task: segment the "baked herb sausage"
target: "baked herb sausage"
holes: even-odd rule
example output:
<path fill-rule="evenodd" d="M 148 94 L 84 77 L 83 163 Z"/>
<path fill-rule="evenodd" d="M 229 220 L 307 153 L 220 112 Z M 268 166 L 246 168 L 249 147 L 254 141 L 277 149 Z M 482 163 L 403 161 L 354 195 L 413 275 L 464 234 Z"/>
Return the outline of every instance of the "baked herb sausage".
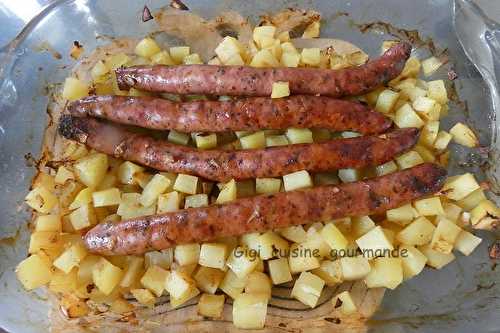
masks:
<path fill-rule="evenodd" d="M 383 115 L 360 103 L 320 96 L 297 95 L 288 98 L 274 99 L 262 97 L 247 98 L 228 101 L 196 101 L 180 103 L 153 97 L 101 96 L 92 96 L 70 103 L 66 109 L 73 115 L 98 117 L 124 124 L 159 130 L 172 129 L 183 132 L 213 132 L 236 131 L 252 131 L 260 129 L 285 129 L 290 127 L 305 128 L 326 128 L 336 131 L 354 131 L 364 134 L 372 134 L 385 132 L 391 125 L 391 120 Z"/>
<path fill-rule="evenodd" d="M 398 76 L 404 67 L 406 61 L 409 57 L 412 48 L 410 44 L 402 42 L 393 46 L 380 57 L 361 66 L 338 70 L 310 68 L 257 68 L 245 66 L 186 65 L 176 66 L 138 66 L 116 69 L 117 82 L 120 89 L 127 89 L 131 87 L 147 91 L 172 93 L 177 94 L 199 94 L 241 96 L 271 96 L 273 82 L 282 81 L 288 81 L 291 94 L 321 95 L 335 97 L 364 94 L 384 84 Z"/>
<path fill-rule="evenodd" d="M 331 140 L 320 143 L 302 144 L 256 149 L 230 151 L 217 149 L 209 150 L 198 150 L 192 147 L 178 145 L 143 134 L 134 132 L 122 126 L 93 118 L 79 117 L 65 115 L 60 119 L 59 132 L 64 137 L 83 143 L 96 150 L 113 156 L 138 163 L 158 170 L 199 176 L 210 180 L 223 181 L 263 177 L 276 177 L 300 170 L 306 170 L 317 172 L 347 168 L 358 168 L 378 165 L 391 160 L 396 156 L 411 149 L 418 140 L 419 130 L 415 128 L 398 129 L 381 135 Z"/>
<path fill-rule="evenodd" d="M 175 212 L 135 218 L 117 223 L 101 223 L 86 233 L 84 238 L 85 244 L 91 252 L 107 255 L 141 254 L 147 251 L 165 249 L 180 244 L 210 241 L 220 237 L 237 236 L 251 232 L 262 231 L 295 225 L 328 220 L 348 216 L 361 216 L 381 213 L 389 209 L 395 208 L 419 198 L 440 191 L 446 176 L 446 170 L 435 164 L 426 163 L 411 168 L 373 179 L 333 186 L 333 185 L 240 199 L 224 204 L 195 208 L 191 208 Z"/>

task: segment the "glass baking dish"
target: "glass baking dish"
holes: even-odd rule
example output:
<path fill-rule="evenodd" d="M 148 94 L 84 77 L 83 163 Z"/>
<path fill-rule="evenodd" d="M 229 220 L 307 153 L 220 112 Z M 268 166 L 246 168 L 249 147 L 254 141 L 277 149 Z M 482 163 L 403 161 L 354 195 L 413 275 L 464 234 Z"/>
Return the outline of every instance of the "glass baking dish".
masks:
<path fill-rule="evenodd" d="M 14 271 L 16 264 L 26 256 L 29 233 L 27 226 L 30 214 L 23 200 L 35 171 L 34 164 L 39 156 L 43 134 L 47 121 L 48 87 L 63 82 L 74 62 L 68 54 L 76 39 L 89 51 L 106 42 L 106 36 L 141 37 L 157 29 L 153 20 L 144 24 L 141 20 L 144 3 L 134 0 L 68 0 L 53 2 L 31 21 L 16 39 L 2 49 L 0 62 L 0 181 L 3 196 L 0 206 L 1 223 L 0 236 L 0 327 L 13 332 L 44 332 L 48 330 L 48 306 L 44 292 L 26 293 L 16 279 Z M 256 22 L 258 15 L 291 7 L 312 8 L 322 13 L 322 36 L 344 39 L 359 46 L 371 55 L 377 55 L 383 39 L 411 38 L 419 56 L 429 56 L 429 47 L 436 47 L 437 51 L 446 49 L 449 65 L 459 76 L 453 83 L 456 93 L 449 117 L 443 123 L 445 127 L 459 120 L 465 121 L 475 129 L 483 146 L 497 148 L 494 105 L 491 101 L 488 86 L 461 48 L 452 24 L 452 2 L 445 0 L 427 0 L 333 1 L 323 0 L 302 2 L 284 0 L 270 1 L 193 0 L 185 2 L 191 10 L 206 17 L 212 17 L 225 10 L 234 10 Z M 458 256 L 457 260 L 440 271 L 427 270 L 394 291 L 387 292 L 381 308 L 369 322 L 372 331 L 391 332 L 436 332 L 444 330 L 459 332 L 500 332 L 500 298 L 500 274 L 488 257 L 487 247 L 496 239 L 494 233 L 482 233 L 483 243 L 470 257 Z M 453 145 L 450 172 L 473 171 L 483 180 L 485 176 L 483 165 L 489 163 L 490 178 L 499 160 L 471 150 Z M 163 1 L 149 0 L 145 2 L 152 11 L 168 4 Z M 435 78 L 447 78 L 447 69 L 441 69 Z"/>

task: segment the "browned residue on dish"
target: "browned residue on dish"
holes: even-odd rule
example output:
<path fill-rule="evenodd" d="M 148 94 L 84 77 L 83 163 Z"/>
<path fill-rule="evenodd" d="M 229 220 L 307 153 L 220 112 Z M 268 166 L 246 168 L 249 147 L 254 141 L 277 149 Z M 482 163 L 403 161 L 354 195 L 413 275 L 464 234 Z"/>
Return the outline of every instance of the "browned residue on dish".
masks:
<path fill-rule="evenodd" d="M 500 241 L 497 240 L 497 241 L 490 246 L 489 251 L 489 257 L 492 259 L 500 259 Z"/>
<path fill-rule="evenodd" d="M 62 59 L 62 55 L 58 52 L 46 41 L 45 41 L 36 46 L 34 50 L 38 52 L 47 52 L 51 54 L 54 58 L 58 60 Z"/>

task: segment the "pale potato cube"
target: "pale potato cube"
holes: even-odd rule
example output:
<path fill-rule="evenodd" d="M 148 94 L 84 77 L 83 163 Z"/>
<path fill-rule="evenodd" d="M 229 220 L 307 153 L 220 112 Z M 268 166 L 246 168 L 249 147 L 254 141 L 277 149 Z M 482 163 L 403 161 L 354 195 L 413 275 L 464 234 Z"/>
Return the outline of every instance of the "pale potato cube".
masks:
<path fill-rule="evenodd" d="M 410 223 L 416 216 L 414 209 L 411 204 L 406 204 L 406 205 L 393 209 L 386 211 L 387 220 L 394 222 L 400 225 L 404 226 Z"/>
<path fill-rule="evenodd" d="M 428 97 L 433 99 L 438 102 L 438 103 L 443 104 L 447 103 L 448 101 L 447 91 L 443 80 L 434 80 L 436 81 L 431 81 L 427 82 L 428 90 Z"/>
<path fill-rule="evenodd" d="M 332 223 L 328 223 L 321 229 L 320 233 L 323 239 L 328 245 L 331 249 L 337 251 L 342 249 L 346 249 L 348 241 L 339 229 Z"/>
<path fill-rule="evenodd" d="M 241 57 L 244 52 L 244 48 L 239 41 L 235 38 L 230 36 L 226 36 L 219 44 L 216 48 L 215 52 L 217 56 L 222 62 L 226 64 L 232 57 L 237 56 Z"/>
<path fill-rule="evenodd" d="M 206 194 L 194 194 L 196 195 L 191 195 L 186 197 L 185 200 L 184 208 L 186 209 L 188 208 L 192 208 L 208 206 L 209 202 L 208 195 Z"/>
<path fill-rule="evenodd" d="M 288 259 L 291 274 L 295 274 L 301 272 L 308 271 L 320 267 L 319 256 L 318 251 L 314 251 L 307 247 L 302 244 L 295 243 L 290 246 L 290 255 Z"/>
<path fill-rule="evenodd" d="M 174 190 L 188 194 L 196 194 L 198 186 L 199 178 L 195 176 L 184 174 L 179 174 L 177 177 L 173 187 Z"/>
<path fill-rule="evenodd" d="M 69 206 L 68 208 L 72 210 L 88 204 L 92 202 L 92 189 L 90 188 L 85 188 L 80 191 L 75 197 L 73 201 Z"/>
<path fill-rule="evenodd" d="M 215 293 L 224 277 L 225 273 L 219 269 L 201 266 L 196 272 L 193 277 L 195 281 L 198 288 L 204 292 L 211 294 L 215 294 Z"/>
<path fill-rule="evenodd" d="M 265 135 L 263 131 L 260 131 L 240 138 L 241 147 L 244 149 L 261 149 L 265 147 L 266 143 Z"/>
<path fill-rule="evenodd" d="M 54 180 L 56 184 L 64 184 L 67 180 L 71 179 L 75 179 L 73 172 L 68 169 L 64 166 L 60 166 L 57 171 L 56 176 L 55 174 Z"/>
<path fill-rule="evenodd" d="M 233 305 L 232 316 L 233 314 L 233 323 L 237 328 L 248 329 L 260 329 L 264 327 L 267 313 L 267 308 L 268 300 L 264 294 L 254 294 L 242 293 L 235 298 Z"/>
<path fill-rule="evenodd" d="M 448 178 L 444 185 L 442 190 L 449 199 L 454 200 L 459 200 L 463 199 L 474 191 L 480 188 L 479 184 L 477 182 L 474 177 L 471 173 L 467 173 L 462 175 Z"/>
<path fill-rule="evenodd" d="M 358 310 L 356 305 L 349 291 L 345 291 L 332 298 L 332 303 L 335 309 L 338 309 L 342 314 L 346 315 L 350 315 L 356 313 Z"/>
<path fill-rule="evenodd" d="M 411 128 L 409 127 L 421 128 L 425 123 L 418 115 L 408 103 L 406 103 L 396 110 L 394 121 L 396 125 L 400 128 Z"/>
<path fill-rule="evenodd" d="M 21 283 L 26 290 L 31 290 L 42 286 L 46 284 L 52 279 L 53 273 L 50 261 L 41 254 L 34 254 L 20 262 L 16 268 L 16 272 L 17 278 Z"/>
<path fill-rule="evenodd" d="M 101 79 L 105 74 L 109 73 L 110 70 L 105 64 L 102 60 L 99 60 L 94 66 L 91 70 L 91 75 L 94 81 L 97 81 Z"/>
<path fill-rule="evenodd" d="M 155 297 L 148 289 L 131 289 L 130 291 L 133 297 L 140 303 L 149 307 L 153 307 L 155 303 L 156 298 Z"/>
<path fill-rule="evenodd" d="M 114 70 L 125 65 L 126 64 L 130 61 L 130 57 L 124 53 L 119 53 L 112 55 L 108 58 L 105 61 L 106 65 L 110 70 Z"/>
<path fill-rule="evenodd" d="M 311 273 L 307 272 L 302 272 L 299 277 L 296 281 L 292 290 L 291 295 L 302 303 L 312 308 L 315 307 L 320 296 L 325 283 L 321 278 Z"/>
<path fill-rule="evenodd" d="M 416 145 L 415 147 L 414 145 L 414 150 L 420 155 L 425 162 L 429 162 L 434 163 L 436 160 L 436 156 L 434 155 L 435 153 L 426 147 L 422 145 Z"/>
<path fill-rule="evenodd" d="M 118 205 L 121 201 L 121 194 L 118 188 L 112 188 L 104 190 L 95 192 L 92 193 L 92 199 L 94 207 L 101 207 Z"/>
<path fill-rule="evenodd" d="M 202 316 L 214 318 L 222 318 L 222 313 L 224 306 L 225 299 L 224 295 L 202 294 L 199 300 L 197 307 L 197 313 Z"/>
<path fill-rule="evenodd" d="M 195 53 L 188 55 L 183 59 L 183 64 L 189 65 L 192 64 L 203 64 L 203 62 L 199 54 Z"/>
<path fill-rule="evenodd" d="M 184 58 L 190 54 L 190 48 L 187 46 L 179 46 L 175 47 L 172 47 L 169 49 L 170 55 L 172 59 L 176 64 L 180 64 L 182 63 Z"/>
<path fill-rule="evenodd" d="M 398 170 L 398 168 L 397 164 L 393 161 L 390 161 L 388 162 L 378 166 L 375 168 L 375 172 L 377 176 L 382 176 L 388 174 L 389 174 Z"/>
<path fill-rule="evenodd" d="M 84 184 L 89 187 L 95 188 L 102 180 L 106 174 L 108 167 L 108 160 L 107 155 L 100 153 L 95 153 L 84 157 L 78 160 L 74 165 L 75 172 L 78 179 L 80 181 Z"/>
<path fill-rule="evenodd" d="M 119 215 L 123 219 L 128 219 L 140 216 L 144 216 L 153 215 L 156 210 L 156 206 L 154 205 L 146 207 L 143 206 L 139 203 L 140 195 L 139 193 L 122 193 L 122 198 L 117 210 L 116 214 Z"/>
<path fill-rule="evenodd" d="M 273 284 L 280 284 L 288 282 L 292 280 L 292 277 L 288 261 L 286 258 L 278 258 L 280 259 L 269 260 L 268 263 L 269 273 Z"/>
<path fill-rule="evenodd" d="M 79 284 L 86 285 L 91 284 L 93 280 L 92 275 L 92 271 L 95 264 L 99 261 L 101 257 L 94 255 L 87 255 L 79 264 L 77 275 L 77 279 Z"/>
<path fill-rule="evenodd" d="M 227 253 L 227 245 L 220 243 L 205 243 L 201 245 L 198 263 L 202 266 L 214 268 L 223 269 L 225 265 Z"/>
<path fill-rule="evenodd" d="M 301 243 L 306 241 L 306 233 L 302 225 L 298 225 L 296 226 L 292 226 L 284 228 L 279 230 L 279 233 L 285 238 L 290 241 L 297 243 Z"/>
<path fill-rule="evenodd" d="M 438 150 L 442 150 L 446 149 L 449 143 L 453 137 L 452 135 L 445 131 L 439 131 L 434 142 L 433 147 Z"/>
<path fill-rule="evenodd" d="M 478 188 L 472 192 L 462 199 L 456 203 L 466 211 L 470 211 L 475 207 L 479 205 L 482 201 L 487 199 L 482 188 Z"/>
<path fill-rule="evenodd" d="M 78 266 L 80 262 L 84 259 L 87 254 L 85 247 L 80 243 L 79 243 L 72 246 L 65 251 L 54 261 L 53 265 L 62 271 L 67 275 L 73 268 Z"/>
<path fill-rule="evenodd" d="M 151 56 L 151 60 L 152 64 L 167 65 L 175 65 L 175 63 L 173 59 L 170 56 L 169 52 L 165 50 L 163 50 Z"/>
<path fill-rule="evenodd" d="M 257 178 L 256 181 L 256 193 L 259 194 L 271 194 L 279 192 L 281 187 L 281 179 L 271 178 Z"/>
<path fill-rule="evenodd" d="M 174 309 L 185 303 L 191 299 L 197 296 L 200 292 L 195 286 L 192 286 L 190 290 L 184 296 L 180 298 L 176 298 L 171 296 L 170 301 L 171 308 Z"/>
<path fill-rule="evenodd" d="M 266 67 L 279 67 L 279 62 L 271 52 L 267 49 L 263 49 L 259 51 L 253 56 L 253 57 L 249 65 L 252 67 L 259 67 L 257 68 Z"/>
<path fill-rule="evenodd" d="M 425 266 L 427 261 L 427 257 L 421 252 L 416 248 L 412 246 L 408 246 L 404 245 L 400 249 L 404 280 L 409 279 L 414 276 L 419 274 L 423 270 Z"/>
<path fill-rule="evenodd" d="M 46 188 L 42 186 L 38 186 L 31 190 L 25 198 L 26 204 L 28 204 L 30 207 L 38 212 L 46 214 L 51 212 L 53 208 L 57 205 L 57 197 L 51 192 Z"/>
<path fill-rule="evenodd" d="M 340 180 L 344 183 L 353 182 L 358 181 L 360 178 L 360 174 L 358 169 L 355 169 L 350 168 L 346 169 L 339 169 L 338 172 L 338 176 Z"/>
<path fill-rule="evenodd" d="M 121 280 L 123 276 L 123 271 L 118 267 L 113 265 L 109 261 L 104 258 L 100 258 L 98 262 L 93 266 L 92 273 L 93 282 L 96 286 L 103 294 L 108 295 L 112 292 L 114 288 L 118 285 Z"/>
<path fill-rule="evenodd" d="M 318 66 L 320 63 L 321 58 L 320 53 L 320 49 L 318 48 L 303 48 L 301 54 L 301 62 L 306 65 L 313 66 Z"/>
<path fill-rule="evenodd" d="M 361 256 L 354 257 L 343 257 L 339 258 L 342 271 L 342 276 L 345 281 L 349 281 L 358 280 L 363 278 L 370 272 L 371 268 L 369 261 L 365 257 Z"/>
<path fill-rule="evenodd" d="M 447 254 L 451 252 L 456 239 L 462 230 L 455 224 L 444 217 L 440 215 L 436 220 L 437 226 L 434 232 L 430 245 L 433 250 Z"/>
<path fill-rule="evenodd" d="M 236 275 L 239 279 L 243 279 L 250 273 L 254 270 L 257 265 L 258 261 L 256 256 L 252 256 L 248 248 L 242 247 L 241 246 L 234 249 L 231 253 L 226 262 L 226 264 Z"/>
<path fill-rule="evenodd" d="M 136 283 L 140 276 L 144 271 L 144 258 L 135 256 L 128 256 L 126 263 L 123 277 L 119 285 L 125 288 L 129 287 Z"/>
<path fill-rule="evenodd" d="M 288 128 L 286 132 L 286 136 L 290 143 L 292 144 L 313 143 L 313 138 L 311 130 L 310 130 L 306 128 L 302 129 L 303 128 Z"/>
<path fill-rule="evenodd" d="M 35 221 L 35 231 L 39 232 L 40 231 L 52 231 L 54 232 L 59 231 L 59 233 L 62 229 L 62 225 L 61 216 L 58 214 L 53 214 L 51 215 L 42 215 L 37 217 Z"/>
<path fill-rule="evenodd" d="M 303 171 L 298 171 L 290 174 L 284 175 L 283 178 L 284 187 L 285 191 L 291 191 L 299 189 L 304 188 L 312 187 L 313 185 L 312 180 L 309 174 L 306 170 L 301 170 Z"/>
<path fill-rule="evenodd" d="M 273 82 L 272 87 L 271 99 L 272 98 L 279 98 L 286 97 L 290 95 L 289 82 L 279 81 L 277 82 Z"/>
<path fill-rule="evenodd" d="M 430 57 L 422 61 L 421 66 L 422 64 L 422 69 L 425 76 L 429 76 L 433 74 L 435 72 L 442 66 L 442 62 L 437 58 L 433 56 Z"/>
<path fill-rule="evenodd" d="M 232 270 L 228 270 L 225 275 L 219 287 L 221 290 L 232 298 L 235 299 L 242 293 L 247 282 L 247 277 L 240 279 L 236 275 Z"/>
<path fill-rule="evenodd" d="M 458 221 L 462 212 L 462 208 L 461 207 L 457 205 L 452 203 L 447 202 L 443 204 L 444 214 L 444 216 L 455 223 Z"/>
<path fill-rule="evenodd" d="M 145 58 L 150 58 L 154 55 L 160 52 L 161 50 L 160 48 L 154 39 L 148 37 L 143 39 L 136 45 L 135 50 L 135 54 Z"/>
<path fill-rule="evenodd" d="M 303 33 L 302 38 L 315 38 L 319 37 L 320 31 L 320 22 L 318 21 L 314 21 L 314 22 L 307 26 Z"/>
<path fill-rule="evenodd" d="M 145 187 L 138 201 L 145 207 L 153 205 L 158 199 L 159 195 L 163 193 L 171 184 L 170 180 L 166 177 L 160 174 L 155 174 Z"/>
<path fill-rule="evenodd" d="M 289 246 L 288 242 L 284 239 L 272 231 L 269 231 L 259 236 L 256 242 L 258 245 L 258 250 L 260 258 L 264 260 L 270 259 L 274 257 L 281 257 L 286 256 Z"/>
<path fill-rule="evenodd" d="M 257 271 L 254 271 L 248 275 L 247 282 L 244 291 L 247 294 L 261 294 L 265 295 L 269 300 L 271 297 L 271 290 L 272 286 L 271 281 L 265 273 Z"/>
<path fill-rule="evenodd" d="M 366 276 L 364 280 L 368 288 L 378 288 L 383 287 L 391 289 L 395 289 L 398 285 L 402 283 L 403 279 L 403 269 L 402 262 L 401 258 L 378 257 L 380 258 L 375 258 L 372 262 L 373 264 L 370 273 Z"/>
<path fill-rule="evenodd" d="M 158 266 L 164 269 L 169 269 L 174 261 L 174 249 L 170 248 L 171 249 L 166 249 L 159 251 L 151 251 L 144 254 L 145 263 L 145 268 L 147 269 L 152 266 Z"/>
<path fill-rule="evenodd" d="M 53 274 L 50 282 L 48 288 L 53 292 L 58 293 L 69 294 L 75 292 L 75 289 L 77 289 L 77 269 L 74 269 L 67 273 L 60 270 L 56 270 Z"/>
<path fill-rule="evenodd" d="M 432 240 L 432 236 L 436 227 L 426 218 L 422 216 L 418 218 L 414 221 L 408 225 L 402 230 L 396 234 L 396 240 L 403 244 L 408 245 L 423 245 L 428 243 Z"/>
<path fill-rule="evenodd" d="M 342 272 L 342 268 L 339 260 L 335 260 L 333 261 L 329 260 L 325 260 L 321 262 L 320 267 L 313 270 L 312 269 L 312 273 L 324 280 L 327 286 L 334 286 L 338 284 L 342 283 L 343 279 Z"/>
<path fill-rule="evenodd" d="M 492 201 L 488 200 L 483 200 L 475 207 L 470 211 L 470 218 L 472 225 L 476 225 L 477 224 L 483 219 L 490 216 L 494 218 L 499 218 L 500 216 L 500 208 L 497 207 Z"/>
<path fill-rule="evenodd" d="M 272 135 L 266 137 L 266 147 L 284 146 L 289 144 L 287 137 L 284 135 Z"/>
<path fill-rule="evenodd" d="M 297 53 L 285 52 L 284 52 L 281 57 L 281 64 L 286 67 L 298 67 L 300 63 L 301 55 Z"/>
<path fill-rule="evenodd" d="M 430 244 L 426 245 L 425 245 L 418 248 L 427 258 L 427 262 L 426 264 L 431 267 L 438 269 L 440 269 L 455 259 L 455 257 L 453 253 L 447 253 L 447 254 L 437 251 L 433 250 Z"/>
<path fill-rule="evenodd" d="M 450 130 L 450 134 L 452 135 L 454 141 L 459 144 L 471 148 L 479 146 L 479 141 L 474 133 L 468 126 L 464 124 L 459 122 L 453 126 Z"/>
<path fill-rule="evenodd" d="M 223 185 L 216 200 L 216 204 L 221 204 L 227 202 L 235 200 L 237 196 L 237 187 L 236 182 L 233 178 L 232 180 Z"/>
<path fill-rule="evenodd" d="M 168 141 L 173 143 L 183 145 L 187 145 L 190 139 L 190 137 L 188 134 L 180 132 L 174 130 L 170 130 L 167 139 Z"/>
<path fill-rule="evenodd" d="M 417 210 L 420 215 L 425 216 L 444 215 L 444 210 L 442 206 L 441 201 L 439 197 L 430 197 L 432 198 L 421 199 L 414 202 L 415 209 Z"/>
<path fill-rule="evenodd" d="M 356 243 L 363 252 L 363 255 L 369 258 L 375 256 L 378 251 L 392 250 L 393 246 L 391 242 L 387 237 L 383 229 L 379 226 L 377 226 L 356 240 Z"/>
<path fill-rule="evenodd" d="M 375 106 L 375 110 L 379 112 L 386 113 L 390 113 L 394 105 L 399 97 L 399 93 L 388 89 L 382 91 L 379 95 Z"/>
<path fill-rule="evenodd" d="M 413 102 L 412 106 L 415 111 L 420 112 L 424 114 L 429 114 L 434 107 L 436 103 L 436 101 L 427 97 L 419 96 Z"/>
<path fill-rule="evenodd" d="M 191 293 L 191 289 L 194 287 L 195 283 L 190 277 L 183 273 L 175 270 L 170 272 L 167 276 L 165 282 L 164 280 L 165 285 L 165 289 L 169 292 L 170 296 L 176 299 L 183 299 L 186 295 Z"/>
<path fill-rule="evenodd" d="M 371 230 L 375 227 L 375 224 L 373 220 L 368 216 L 363 216 L 359 217 L 353 217 L 352 220 L 351 225 L 351 229 L 352 235 L 356 238 L 358 238 L 365 234 Z"/>
<path fill-rule="evenodd" d="M 474 250 L 482 241 L 482 239 L 467 231 L 463 230 L 462 230 L 458 236 L 455 241 L 454 248 L 455 249 L 459 251 L 463 254 L 467 256 L 471 254 Z"/>
<path fill-rule="evenodd" d="M 276 27 L 269 25 L 265 25 L 267 26 L 263 26 L 255 27 L 253 31 L 253 39 L 257 44 L 259 47 L 263 47 L 261 45 L 261 40 L 264 39 L 269 38 L 273 38 L 276 32 Z"/>
<path fill-rule="evenodd" d="M 311 227 L 307 230 L 306 237 L 306 242 L 302 243 L 302 244 L 306 250 L 310 250 L 312 255 L 318 258 L 324 257 L 328 256 L 334 252 L 343 250 L 340 248 L 341 238 L 337 239 L 338 234 L 331 228 L 327 228 L 325 231 L 325 235 L 329 240 L 334 241 L 334 245 L 338 239 L 339 244 L 337 244 L 338 248 L 332 249 L 325 240 L 325 239 L 321 233 L 323 226 L 322 224 L 318 223 L 319 224 L 318 228 Z M 338 233 L 341 233 L 340 229 Z"/>
<path fill-rule="evenodd" d="M 136 182 L 134 178 L 135 175 L 144 171 L 144 168 L 131 162 L 127 161 L 125 161 L 119 166 L 118 171 L 118 180 L 123 184 L 135 184 Z"/>
<path fill-rule="evenodd" d="M 215 148 L 217 145 L 217 135 L 214 133 L 209 134 L 207 133 L 196 133 L 194 137 L 196 144 L 197 148 L 204 150 L 209 149 Z"/>
<path fill-rule="evenodd" d="M 174 260 L 182 266 L 198 263 L 200 256 L 200 244 L 184 244 L 182 245 L 176 245 L 174 253 Z"/>
<path fill-rule="evenodd" d="M 156 295 L 157 297 L 161 296 L 165 288 L 166 280 L 172 274 L 167 271 L 159 266 L 153 265 L 148 268 L 145 273 L 140 280 L 140 283 L 146 288 Z"/>
<path fill-rule="evenodd" d="M 41 231 L 37 232 L 33 232 L 30 237 L 29 249 L 28 252 L 32 254 L 32 253 L 36 253 L 40 251 L 40 250 L 53 251 L 58 255 L 62 251 L 62 247 L 64 246 L 61 236 L 60 232 L 48 231 Z"/>
<path fill-rule="evenodd" d="M 62 95 L 64 97 L 62 98 L 72 101 L 80 99 L 88 95 L 89 87 L 83 82 L 76 78 L 69 77 L 65 79 Z"/>
<path fill-rule="evenodd" d="M 157 213 L 159 214 L 169 212 L 173 212 L 179 210 L 182 199 L 182 195 L 178 192 L 177 191 L 173 191 L 168 193 L 159 195 L 158 200 L 157 209 Z"/>
<path fill-rule="evenodd" d="M 419 98 L 419 97 L 423 97 L 427 95 L 427 91 L 419 87 L 416 86 L 412 88 L 403 88 L 401 92 L 400 93 L 401 96 L 405 96 L 410 99 L 411 102 L 413 102 Z"/>
<path fill-rule="evenodd" d="M 403 170 L 404 169 L 410 168 L 423 163 L 425 162 L 418 152 L 414 151 L 410 151 L 408 152 L 403 154 L 397 157 L 396 158 L 396 163 L 398 164 L 399 168 Z"/>
<path fill-rule="evenodd" d="M 428 147 L 433 147 L 439 132 L 439 121 L 430 121 L 426 123 L 426 124 L 423 128 L 420 137 L 419 141 Z"/>
<path fill-rule="evenodd" d="M 92 205 L 86 204 L 73 211 L 69 216 L 69 219 L 71 224 L 75 230 L 79 230 L 95 225 L 97 222 L 95 211 Z"/>

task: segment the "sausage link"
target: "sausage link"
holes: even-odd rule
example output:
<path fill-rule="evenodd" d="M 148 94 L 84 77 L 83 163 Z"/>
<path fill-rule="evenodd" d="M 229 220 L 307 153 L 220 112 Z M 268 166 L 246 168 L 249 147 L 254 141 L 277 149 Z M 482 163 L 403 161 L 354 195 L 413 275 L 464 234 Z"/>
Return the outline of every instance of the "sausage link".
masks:
<path fill-rule="evenodd" d="M 127 89 L 131 87 L 154 92 L 165 92 L 179 94 L 195 94 L 257 96 L 270 96 L 273 82 L 282 81 L 289 82 L 290 92 L 294 94 L 321 95 L 335 97 L 364 94 L 384 84 L 398 76 L 401 72 L 411 52 L 411 45 L 403 42 L 393 46 L 380 57 L 361 66 L 338 70 L 310 68 L 256 68 L 245 66 L 184 65 L 180 66 L 138 66 L 116 69 L 117 81 L 120 89 Z"/>
<path fill-rule="evenodd" d="M 283 129 L 291 127 L 306 128 L 326 128 L 337 131 L 351 130 L 364 134 L 372 134 L 384 132 L 392 125 L 390 119 L 360 103 L 324 97 L 298 95 L 280 99 L 271 99 L 263 97 L 246 98 L 230 101 L 197 101 L 182 103 L 178 103 L 159 98 L 149 97 L 103 96 L 92 96 L 71 103 L 67 108 L 71 114 L 80 116 L 85 115 L 107 119 L 119 123 L 160 130 L 171 129 L 183 132 L 213 132 L 236 131 L 251 131 L 261 129 Z"/>
<path fill-rule="evenodd" d="M 348 183 L 337 186 L 324 186 L 308 189 L 240 199 L 221 205 L 187 209 L 176 212 L 136 218 L 117 223 L 103 223 L 96 226 L 87 233 L 84 238 L 85 244 L 91 252 L 107 255 L 141 254 L 147 251 L 165 249 L 180 244 L 210 241 L 220 237 L 237 236 L 251 232 L 256 232 L 319 221 L 325 221 L 346 216 L 361 216 L 381 213 L 389 209 L 395 208 L 419 198 L 440 191 L 446 176 L 446 170 L 434 164 L 426 163 L 415 167 L 370 180 Z"/>
<path fill-rule="evenodd" d="M 381 135 L 332 140 L 320 143 L 302 144 L 256 149 L 230 151 L 226 150 L 198 150 L 192 147 L 177 145 L 142 134 L 133 132 L 120 125 L 105 122 L 92 118 L 87 118 L 64 115 L 60 119 L 59 132 L 64 137 L 83 143 L 96 150 L 120 158 L 132 161 L 163 171 L 196 175 L 210 180 L 223 181 L 263 177 L 276 177 L 300 170 L 307 170 L 316 172 L 347 168 L 356 168 L 379 165 L 410 149 L 417 143 L 419 130 L 414 128 L 398 129 Z"/>

